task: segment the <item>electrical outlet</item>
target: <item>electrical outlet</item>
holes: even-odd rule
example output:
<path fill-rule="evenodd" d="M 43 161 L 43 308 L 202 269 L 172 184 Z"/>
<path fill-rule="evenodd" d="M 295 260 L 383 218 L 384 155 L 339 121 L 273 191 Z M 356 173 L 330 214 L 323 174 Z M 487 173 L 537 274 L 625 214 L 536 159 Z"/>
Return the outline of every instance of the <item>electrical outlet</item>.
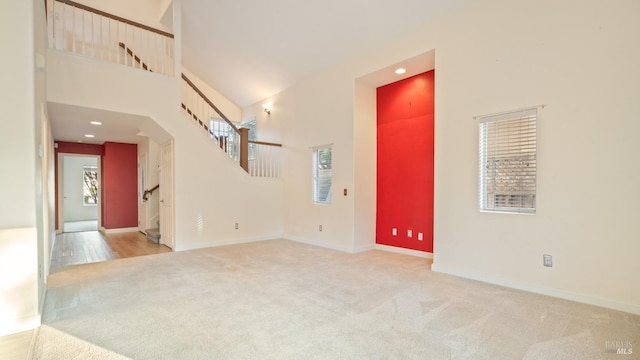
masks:
<path fill-rule="evenodd" d="M 392 228 L 392 234 L 393 236 L 397 236 L 397 228 Z"/>
<path fill-rule="evenodd" d="M 235 229 L 238 230 L 239 228 L 239 224 L 237 223 L 235 223 Z"/>
<path fill-rule="evenodd" d="M 410 238 L 411 238 L 413 234 L 412 231 L 413 230 L 408 230 L 407 233 L 407 237 Z"/>
<path fill-rule="evenodd" d="M 322 225 L 319 225 L 319 231 L 322 232 L 323 230 L 323 229 Z"/>
<path fill-rule="evenodd" d="M 423 241 L 423 233 L 419 232 L 418 234 L 418 238 L 416 238 L 420 241 Z"/>
<path fill-rule="evenodd" d="M 545 255 L 547 254 L 543 255 L 543 265 L 546 267 L 552 267 L 552 255 Z"/>

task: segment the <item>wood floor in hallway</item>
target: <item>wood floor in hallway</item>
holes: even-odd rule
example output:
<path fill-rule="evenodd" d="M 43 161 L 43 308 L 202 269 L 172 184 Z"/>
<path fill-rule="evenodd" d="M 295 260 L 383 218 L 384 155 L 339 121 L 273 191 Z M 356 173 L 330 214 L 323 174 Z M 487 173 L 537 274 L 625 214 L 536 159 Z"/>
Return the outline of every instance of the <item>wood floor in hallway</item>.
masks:
<path fill-rule="evenodd" d="M 54 273 L 67 266 L 76 265 L 140 256 L 171 252 L 171 249 L 163 245 L 157 244 L 150 240 L 143 234 L 139 232 L 134 232 L 114 234 L 103 234 L 97 231 L 89 231 L 85 232 L 65 233 L 57 235 L 52 252 L 50 273 Z"/>

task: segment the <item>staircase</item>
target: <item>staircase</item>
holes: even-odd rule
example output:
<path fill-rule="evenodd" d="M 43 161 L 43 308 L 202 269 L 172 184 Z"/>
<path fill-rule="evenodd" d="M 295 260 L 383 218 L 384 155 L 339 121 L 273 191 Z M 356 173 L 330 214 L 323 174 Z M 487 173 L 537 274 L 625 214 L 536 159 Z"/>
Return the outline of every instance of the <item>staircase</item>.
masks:
<path fill-rule="evenodd" d="M 174 35 L 70 0 L 46 0 L 48 14 L 49 44 L 51 48 L 79 55 L 122 65 L 140 70 L 173 77 L 175 73 L 174 58 L 175 48 Z M 181 73 L 182 87 L 182 97 L 180 105 L 187 118 L 194 122 L 213 143 L 227 154 L 232 161 L 237 162 L 250 176 L 265 177 L 279 177 L 281 170 L 281 144 L 248 140 L 248 130 L 231 121 L 188 77 Z"/>
<path fill-rule="evenodd" d="M 146 234 L 146 237 L 150 240 L 158 244 L 160 243 L 160 240 L 161 236 L 159 228 L 152 228 L 154 229 L 149 229 L 145 230 Z"/>
<path fill-rule="evenodd" d="M 143 26 L 137 27 L 107 14 L 67 0 L 46 0 L 48 5 L 49 48 L 47 52 L 47 101 L 67 106 L 100 111 L 134 115 L 141 119 L 138 130 L 156 143 L 171 145 L 168 178 L 174 180 L 171 199 L 168 203 L 170 214 L 162 225 L 162 235 L 153 219 L 139 230 L 148 230 L 151 241 L 173 244 L 176 251 L 204 246 L 218 242 L 248 238 L 247 227 L 234 230 L 233 223 L 251 223 L 251 233 L 273 236 L 281 233 L 280 219 L 283 185 L 282 181 L 251 179 L 245 171 L 252 177 L 279 177 L 282 147 L 278 144 L 260 143 L 239 135 L 210 105 L 208 85 L 196 78 L 184 79 L 176 68 L 173 38 L 156 33 L 148 34 Z M 192 228 L 184 223 L 202 217 L 210 220 L 199 224 L 198 237 L 193 236 Z M 246 153 L 247 165 L 239 172 L 241 153 Z M 214 204 L 231 204 L 239 201 L 244 205 L 229 207 Z M 198 207 L 182 205 L 176 214 L 178 204 L 206 204 Z M 203 92 L 188 83 L 195 81 Z M 157 49 L 163 54 L 150 54 Z M 145 42 L 151 38 L 152 46 Z M 232 122 L 240 132 L 238 124 Z"/>

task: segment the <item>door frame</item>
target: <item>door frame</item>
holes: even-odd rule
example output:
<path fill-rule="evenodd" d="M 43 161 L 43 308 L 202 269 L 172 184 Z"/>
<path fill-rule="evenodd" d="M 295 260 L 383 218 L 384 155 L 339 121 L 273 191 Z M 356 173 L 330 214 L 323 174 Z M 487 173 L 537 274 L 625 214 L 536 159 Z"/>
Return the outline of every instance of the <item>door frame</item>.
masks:
<path fill-rule="evenodd" d="M 102 155 L 67 153 L 57 153 L 57 188 L 56 190 L 58 202 L 58 206 L 56 210 L 58 215 L 58 220 L 56 234 L 64 233 L 64 159 L 66 156 L 77 157 L 91 157 L 97 159 L 97 163 L 99 187 L 99 201 L 97 207 L 97 226 L 98 230 L 102 230 L 102 203 L 103 199 L 102 186 L 102 171 L 101 166 Z"/>
<path fill-rule="evenodd" d="M 160 239 L 160 243 L 173 249 L 175 248 L 175 189 L 174 185 L 175 179 L 175 154 L 174 141 L 171 140 L 161 145 L 160 160 L 160 175 L 159 179 L 160 189 L 160 231 L 161 235 Z M 169 164 L 168 168 L 166 165 L 167 160 Z M 169 154 L 168 158 L 165 153 Z"/>
<path fill-rule="evenodd" d="M 146 231 L 149 227 L 149 214 L 150 216 L 149 201 L 143 201 L 144 192 L 147 188 L 147 182 L 149 178 L 149 158 L 148 152 L 138 153 L 138 227 L 139 231 L 146 234 Z"/>

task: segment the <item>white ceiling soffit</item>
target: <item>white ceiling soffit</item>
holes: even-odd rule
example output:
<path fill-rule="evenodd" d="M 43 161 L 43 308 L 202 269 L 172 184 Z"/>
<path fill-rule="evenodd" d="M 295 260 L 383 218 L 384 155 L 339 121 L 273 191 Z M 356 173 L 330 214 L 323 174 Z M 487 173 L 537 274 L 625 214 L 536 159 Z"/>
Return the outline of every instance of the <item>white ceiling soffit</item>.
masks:
<path fill-rule="evenodd" d="M 48 117 L 51 124 L 54 141 L 80 142 L 90 144 L 102 144 L 106 141 L 126 143 L 140 143 L 147 136 L 162 144 L 172 138 L 170 135 L 149 117 L 88 108 L 64 104 L 48 102 Z M 91 121 L 98 121 L 103 125 L 92 125 Z M 94 136 L 92 139 L 84 136 L 88 134 Z"/>
<path fill-rule="evenodd" d="M 285 89 L 322 70 L 341 63 L 377 45 L 390 42 L 411 30 L 434 21 L 459 6 L 473 0 L 342 0 L 306 1 L 278 0 L 265 1 L 209 0 L 182 0 L 183 62 L 186 67 L 238 105 L 244 107 L 257 102 Z"/>
<path fill-rule="evenodd" d="M 356 81 L 367 86 L 376 88 L 385 85 L 405 79 L 425 72 L 435 69 L 435 49 L 427 52 L 391 65 L 356 79 Z M 394 72 L 397 68 L 402 68 L 406 70 L 406 73 L 399 75 Z"/>

